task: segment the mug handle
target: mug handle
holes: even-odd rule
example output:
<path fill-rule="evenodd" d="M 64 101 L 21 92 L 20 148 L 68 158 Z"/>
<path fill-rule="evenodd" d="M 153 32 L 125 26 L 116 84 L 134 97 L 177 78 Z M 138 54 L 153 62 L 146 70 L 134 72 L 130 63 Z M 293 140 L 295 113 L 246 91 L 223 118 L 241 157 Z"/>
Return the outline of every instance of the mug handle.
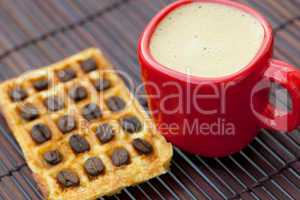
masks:
<path fill-rule="evenodd" d="M 272 129 L 278 131 L 290 131 L 296 128 L 300 123 L 300 71 L 295 67 L 285 62 L 273 59 L 271 59 L 269 68 L 265 72 L 264 76 L 267 80 L 278 84 L 287 89 L 287 90 L 290 95 L 291 100 L 292 104 L 292 109 L 289 111 L 281 111 L 280 109 L 276 108 L 269 102 L 267 106 L 264 111 L 263 116 L 258 118 L 261 123 L 262 128 Z"/>

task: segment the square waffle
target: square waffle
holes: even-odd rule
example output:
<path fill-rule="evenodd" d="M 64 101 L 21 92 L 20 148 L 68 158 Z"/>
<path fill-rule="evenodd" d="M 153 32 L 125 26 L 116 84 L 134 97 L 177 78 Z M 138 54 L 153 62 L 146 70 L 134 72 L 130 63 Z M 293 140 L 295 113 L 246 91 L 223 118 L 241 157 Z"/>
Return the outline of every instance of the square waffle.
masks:
<path fill-rule="evenodd" d="M 1 97 L 0 104 L 2 112 L 9 126 L 22 149 L 29 166 L 33 172 L 34 177 L 46 199 L 52 200 L 95 199 L 102 196 L 111 195 L 120 191 L 125 187 L 134 185 L 164 173 L 168 170 L 172 154 L 172 147 L 155 129 L 151 120 L 127 88 L 117 73 L 112 69 L 111 65 L 105 58 L 100 50 L 92 48 L 83 51 L 71 57 L 46 67 L 26 73 L 16 78 L 3 82 L 0 86 Z"/>

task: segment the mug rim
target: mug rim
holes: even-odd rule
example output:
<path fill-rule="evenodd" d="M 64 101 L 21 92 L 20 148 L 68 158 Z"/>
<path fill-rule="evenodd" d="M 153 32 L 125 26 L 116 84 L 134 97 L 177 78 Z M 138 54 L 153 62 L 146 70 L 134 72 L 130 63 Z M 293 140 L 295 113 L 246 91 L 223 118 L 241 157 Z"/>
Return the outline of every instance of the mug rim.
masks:
<path fill-rule="evenodd" d="M 244 4 L 236 2 L 229 0 L 179 0 L 169 5 L 156 14 L 148 24 L 143 32 L 139 41 L 138 54 L 146 61 L 149 66 L 155 69 L 168 75 L 184 81 L 190 80 L 190 82 L 209 81 L 222 82 L 245 78 L 254 71 L 257 67 L 261 66 L 256 65 L 260 60 L 268 54 L 272 46 L 273 40 L 273 31 L 271 26 L 264 16 L 254 9 Z M 158 25 L 165 17 L 167 15 L 179 7 L 190 3 L 194 3 L 196 2 L 216 3 L 236 8 L 241 10 L 253 16 L 258 19 L 263 27 L 265 32 L 264 39 L 260 48 L 256 55 L 251 62 L 241 69 L 236 72 L 232 73 L 228 75 L 212 77 L 205 77 L 193 75 L 186 74 L 172 69 L 159 63 L 152 55 L 150 51 L 150 44 L 152 36 Z"/>

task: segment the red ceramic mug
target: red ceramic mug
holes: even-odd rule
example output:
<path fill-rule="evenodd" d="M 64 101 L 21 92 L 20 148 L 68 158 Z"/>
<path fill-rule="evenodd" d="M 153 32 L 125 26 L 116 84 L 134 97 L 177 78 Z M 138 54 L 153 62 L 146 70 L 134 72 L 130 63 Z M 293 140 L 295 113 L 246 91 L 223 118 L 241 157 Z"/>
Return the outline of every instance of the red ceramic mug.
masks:
<path fill-rule="evenodd" d="M 269 23 L 260 13 L 245 5 L 236 2 L 225 0 L 181 0 L 170 5 L 157 14 L 147 26 L 141 36 L 138 46 L 138 56 L 142 71 L 142 76 L 147 94 L 150 110 L 158 128 L 170 142 L 189 152 L 209 157 L 224 156 L 240 151 L 244 147 L 248 145 L 257 134 L 261 127 L 281 131 L 289 131 L 297 127 L 300 121 L 300 72 L 294 67 L 282 61 L 272 59 L 273 39 L 272 29 Z M 151 55 L 149 48 L 151 37 L 157 26 L 165 16 L 178 7 L 192 2 L 206 2 L 222 4 L 240 9 L 256 17 L 264 27 L 265 37 L 260 50 L 250 64 L 238 72 L 227 76 L 212 78 L 206 78 L 188 75 L 173 70 L 159 64 Z M 291 98 L 292 106 L 291 111 L 283 111 L 276 108 L 269 102 L 270 82 L 274 82 L 286 88 Z M 205 112 L 209 110 L 215 112 Z"/>

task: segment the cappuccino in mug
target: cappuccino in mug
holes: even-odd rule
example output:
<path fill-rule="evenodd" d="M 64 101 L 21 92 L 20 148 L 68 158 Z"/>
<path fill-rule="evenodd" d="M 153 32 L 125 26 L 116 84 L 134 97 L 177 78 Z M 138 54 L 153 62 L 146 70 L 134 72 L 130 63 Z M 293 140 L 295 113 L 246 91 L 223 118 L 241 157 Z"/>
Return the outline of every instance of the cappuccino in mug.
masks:
<path fill-rule="evenodd" d="M 216 77 L 229 75 L 239 71 L 248 65 L 254 58 L 262 46 L 265 34 L 264 29 L 260 21 L 253 16 L 237 8 L 215 3 L 196 2 L 181 6 L 170 13 L 159 23 L 151 38 L 150 45 L 150 51 L 153 57 L 156 61 L 164 66 L 183 73 L 203 77 Z"/>

